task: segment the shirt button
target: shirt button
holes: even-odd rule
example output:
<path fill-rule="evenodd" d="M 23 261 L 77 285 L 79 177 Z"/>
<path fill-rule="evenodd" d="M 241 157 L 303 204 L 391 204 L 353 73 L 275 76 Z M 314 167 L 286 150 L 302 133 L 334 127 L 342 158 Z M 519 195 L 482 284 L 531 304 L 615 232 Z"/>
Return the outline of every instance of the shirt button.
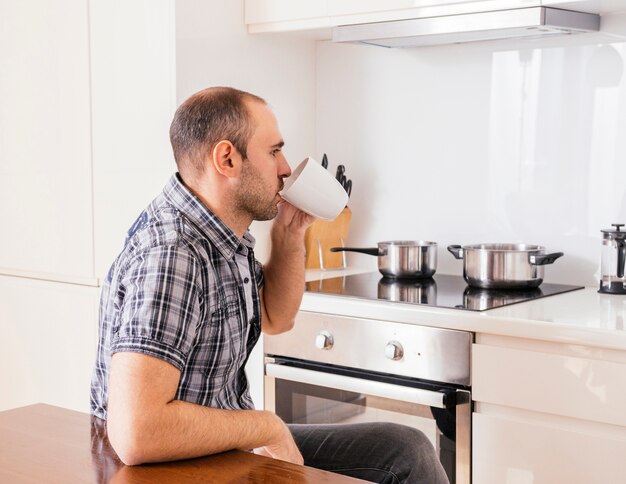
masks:
<path fill-rule="evenodd" d="M 244 283 L 246 283 L 246 284 L 250 282 L 250 279 L 247 277 L 244 278 Z"/>

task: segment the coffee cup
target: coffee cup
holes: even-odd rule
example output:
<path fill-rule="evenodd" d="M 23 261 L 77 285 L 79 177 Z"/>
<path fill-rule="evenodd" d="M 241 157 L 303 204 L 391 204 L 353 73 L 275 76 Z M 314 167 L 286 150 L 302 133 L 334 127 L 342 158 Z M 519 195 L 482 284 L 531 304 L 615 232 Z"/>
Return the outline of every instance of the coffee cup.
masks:
<path fill-rule="evenodd" d="M 325 168 L 311 157 L 306 157 L 293 171 L 291 176 L 285 179 L 285 184 L 283 189 L 280 193 L 285 200 L 299 209 L 322 220 L 334 220 L 346 206 L 348 201 L 348 194 L 339 181 Z"/>

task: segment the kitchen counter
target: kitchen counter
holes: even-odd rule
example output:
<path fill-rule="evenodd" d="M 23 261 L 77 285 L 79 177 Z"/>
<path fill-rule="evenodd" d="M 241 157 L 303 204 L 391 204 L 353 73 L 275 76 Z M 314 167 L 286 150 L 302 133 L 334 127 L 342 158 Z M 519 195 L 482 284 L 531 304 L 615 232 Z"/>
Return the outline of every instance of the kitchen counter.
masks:
<path fill-rule="evenodd" d="M 583 289 L 484 311 L 473 311 L 437 308 L 431 306 L 381 301 L 373 301 L 342 296 L 334 296 L 315 293 L 305 293 L 300 310 L 347 316 L 377 319 L 429 326 L 470 331 L 480 333 L 531 339 L 612 349 L 626 350 L 626 296 L 599 294 L 596 287 Z M 352 268 L 342 271 L 327 271 L 307 270 L 307 280 L 323 279 L 370 271 L 371 269 Z"/>
<path fill-rule="evenodd" d="M 136 466 L 125 466 L 118 458 L 108 442 L 105 429 L 101 422 L 87 414 L 42 404 L 0 412 L 0 482 L 69 482 L 73 483 L 108 482 L 139 483 L 153 482 L 166 483 L 206 482 L 221 483 L 270 483 L 279 482 L 302 483 L 358 483 L 363 481 L 309 467 L 301 466 L 241 451 L 232 451 L 205 457 L 174 462 Z"/>

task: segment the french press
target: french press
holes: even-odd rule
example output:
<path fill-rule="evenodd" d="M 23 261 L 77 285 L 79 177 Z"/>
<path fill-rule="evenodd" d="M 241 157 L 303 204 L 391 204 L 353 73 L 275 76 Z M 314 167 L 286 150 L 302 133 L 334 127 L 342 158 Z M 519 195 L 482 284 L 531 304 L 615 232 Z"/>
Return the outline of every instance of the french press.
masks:
<path fill-rule="evenodd" d="M 626 250 L 626 230 L 620 230 L 625 224 L 612 224 L 615 229 L 610 229 L 602 230 L 603 235 L 601 259 L 601 266 L 600 293 L 619 294 L 626 294 L 626 281 L 625 272 Z"/>

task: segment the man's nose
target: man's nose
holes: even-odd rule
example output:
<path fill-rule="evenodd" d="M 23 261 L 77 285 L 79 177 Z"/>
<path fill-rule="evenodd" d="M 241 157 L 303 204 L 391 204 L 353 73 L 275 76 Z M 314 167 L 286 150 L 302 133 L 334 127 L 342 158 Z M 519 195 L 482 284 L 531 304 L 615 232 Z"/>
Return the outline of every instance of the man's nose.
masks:
<path fill-rule="evenodd" d="M 282 177 L 287 177 L 291 176 L 292 172 L 292 171 L 289 165 L 284 157 L 282 157 L 281 160 L 279 174 Z"/>

